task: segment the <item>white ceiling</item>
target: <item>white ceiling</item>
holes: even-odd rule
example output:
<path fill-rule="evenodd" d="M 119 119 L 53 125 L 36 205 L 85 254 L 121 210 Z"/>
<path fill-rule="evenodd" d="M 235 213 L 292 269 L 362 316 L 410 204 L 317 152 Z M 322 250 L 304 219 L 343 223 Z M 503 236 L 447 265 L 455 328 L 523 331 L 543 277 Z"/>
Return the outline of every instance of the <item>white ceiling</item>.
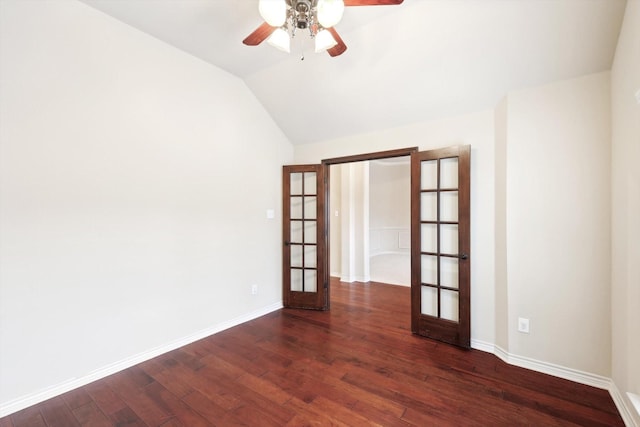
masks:
<path fill-rule="evenodd" d="M 256 47 L 245 46 L 240 42 L 262 22 L 257 9 L 257 0 L 81 0 L 87 4 L 153 36 L 242 78 L 294 144 L 308 143 L 404 125 L 410 123 L 492 108 L 508 91 L 610 69 L 625 7 L 625 0 L 407 0 L 400 6 L 349 7 L 336 27 L 349 49 L 341 56 L 333 59 L 327 54 L 314 54 L 310 43 L 292 44 L 292 54 L 285 54 L 264 43 Z M 305 61 L 300 60 L 300 50 L 304 50 Z"/>

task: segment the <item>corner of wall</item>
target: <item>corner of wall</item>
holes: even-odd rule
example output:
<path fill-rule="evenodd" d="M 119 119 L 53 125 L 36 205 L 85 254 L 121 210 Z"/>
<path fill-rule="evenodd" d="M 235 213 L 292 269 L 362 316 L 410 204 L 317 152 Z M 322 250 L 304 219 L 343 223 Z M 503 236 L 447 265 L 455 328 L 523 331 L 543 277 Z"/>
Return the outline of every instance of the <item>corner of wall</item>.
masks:
<path fill-rule="evenodd" d="M 507 266 L 507 251 L 506 234 L 507 230 L 506 203 L 507 148 L 508 100 L 505 96 L 496 107 L 494 119 L 495 131 L 495 283 L 495 345 L 505 349 L 509 349 L 508 328 L 508 307 Z"/>

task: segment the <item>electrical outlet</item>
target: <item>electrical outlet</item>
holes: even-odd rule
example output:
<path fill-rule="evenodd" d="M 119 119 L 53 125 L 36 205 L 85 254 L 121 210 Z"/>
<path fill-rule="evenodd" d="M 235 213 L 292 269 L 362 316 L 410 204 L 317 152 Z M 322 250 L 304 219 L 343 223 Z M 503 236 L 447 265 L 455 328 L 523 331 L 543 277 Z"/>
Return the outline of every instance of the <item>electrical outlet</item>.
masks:
<path fill-rule="evenodd" d="M 251 287 L 251 294 L 253 295 L 257 295 L 258 293 L 258 286 L 257 284 L 253 284 Z"/>
<path fill-rule="evenodd" d="M 529 319 L 519 317 L 518 320 L 518 331 L 524 333 L 529 333 Z"/>

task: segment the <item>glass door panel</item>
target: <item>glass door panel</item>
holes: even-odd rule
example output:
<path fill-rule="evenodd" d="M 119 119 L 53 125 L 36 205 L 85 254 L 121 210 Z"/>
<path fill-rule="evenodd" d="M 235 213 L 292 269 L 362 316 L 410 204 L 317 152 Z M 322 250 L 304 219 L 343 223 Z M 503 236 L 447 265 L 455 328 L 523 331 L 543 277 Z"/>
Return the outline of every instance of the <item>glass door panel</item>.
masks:
<path fill-rule="evenodd" d="M 438 302 L 437 289 L 432 287 L 423 286 L 421 290 L 421 313 L 423 314 L 437 317 L 438 311 Z"/>
<path fill-rule="evenodd" d="M 421 226 L 421 251 L 424 252 L 437 253 L 438 241 L 437 224 L 422 223 Z"/>
<path fill-rule="evenodd" d="M 439 235 L 440 245 L 440 249 L 439 251 L 443 254 L 458 254 L 458 224 L 440 224 L 439 227 L 440 231 Z"/>
<path fill-rule="evenodd" d="M 438 165 L 437 160 L 430 160 L 421 162 L 421 183 L 420 188 L 425 190 L 436 189 L 438 188 Z"/>
<path fill-rule="evenodd" d="M 437 221 L 438 215 L 438 192 L 422 192 L 420 196 L 421 197 L 420 218 L 421 221 Z"/>
<path fill-rule="evenodd" d="M 303 165 L 299 166 L 283 166 L 283 299 L 285 307 L 319 309 L 328 309 L 328 301 L 325 283 L 327 282 L 326 269 L 321 257 L 325 250 L 326 244 L 324 237 L 325 224 L 324 219 L 324 170 L 322 165 Z"/>
<path fill-rule="evenodd" d="M 441 287 L 445 287 L 453 289 L 459 289 L 459 259 L 456 257 L 444 257 L 444 256 L 440 258 L 440 283 Z"/>
<path fill-rule="evenodd" d="M 469 247 L 470 146 L 461 146 L 412 154 L 412 230 L 418 241 L 414 243 L 412 253 L 412 307 L 412 329 L 415 333 L 465 347 L 470 345 Z"/>
<path fill-rule="evenodd" d="M 458 191 L 440 191 L 439 193 L 440 203 L 439 220 L 443 221 L 458 222 Z"/>
<path fill-rule="evenodd" d="M 454 189 L 458 187 L 458 160 L 457 156 L 452 158 L 443 158 L 439 160 L 440 178 L 439 189 Z"/>

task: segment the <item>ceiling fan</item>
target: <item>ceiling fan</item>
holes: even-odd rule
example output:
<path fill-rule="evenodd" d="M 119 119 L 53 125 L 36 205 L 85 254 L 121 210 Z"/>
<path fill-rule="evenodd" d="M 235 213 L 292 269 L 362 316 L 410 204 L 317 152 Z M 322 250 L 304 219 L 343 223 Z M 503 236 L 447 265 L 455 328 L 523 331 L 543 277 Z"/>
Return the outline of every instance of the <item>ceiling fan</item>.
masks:
<path fill-rule="evenodd" d="M 400 5 L 404 0 L 259 0 L 259 11 L 265 22 L 243 40 L 244 45 L 255 46 L 266 40 L 270 44 L 283 51 L 290 52 L 290 41 L 296 34 L 296 30 L 308 30 L 311 38 L 315 39 L 315 52 L 326 50 L 332 57 L 340 56 L 348 48 L 337 32 L 334 27 L 340 20 L 345 6 Z"/>

